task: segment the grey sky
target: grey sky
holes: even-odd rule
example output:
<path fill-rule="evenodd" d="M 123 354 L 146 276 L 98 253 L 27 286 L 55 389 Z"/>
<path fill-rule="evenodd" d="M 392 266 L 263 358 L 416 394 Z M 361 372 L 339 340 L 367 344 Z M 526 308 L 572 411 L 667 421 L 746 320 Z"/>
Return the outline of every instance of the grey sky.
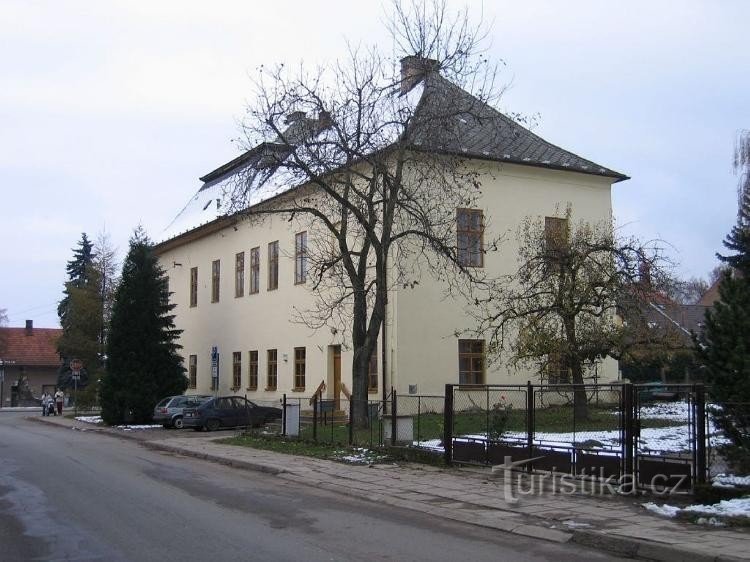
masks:
<path fill-rule="evenodd" d="M 344 1 L 295 2 L 77 1 L 0 0 L 0 241 L 0 308 L 7 308 L 11 326 L 20 326 L 27 317 L 38 326 L 57 327 L 56 307 L 65 279 L 65 265 L 83 230 L 93 239 L 105 228 L 122 257 L 132 228 L 141 223 L 155 239 L 200 185 L 197 178 L 238 154 L 232 142 L 250 90 L 249 77 L 261 63 L 327 63 L 341 57 L 345 38 L 389 46 L 381 24 L 381 4 Z M 668 241 L 684 275 L 705 276 L 715 264 L 714 255 L 736 217 L 736 181 L 730 165 L 736 131 L 750 127 L 750 51 L 747 47 L 746 24 L 750 19 L 750 2 L 525 2 L 484 2 L 485 19 L 494 21 L 490 56 L 508 63 L 500 79 L 513 84 L 502 101 L 502 109 L 541 115 L 535 132 L 554 143 L 634 178 L 614 187 L 613 203 L 616 219 L 629 233 Z M 483 4 L 468 2 L 478 11 Z"/>

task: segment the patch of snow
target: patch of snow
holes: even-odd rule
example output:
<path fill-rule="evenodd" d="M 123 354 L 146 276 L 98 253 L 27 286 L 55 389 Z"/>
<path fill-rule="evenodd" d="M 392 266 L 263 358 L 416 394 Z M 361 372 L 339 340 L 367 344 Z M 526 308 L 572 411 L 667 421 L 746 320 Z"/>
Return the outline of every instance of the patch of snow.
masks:
<path fill-rule="evenodd" d="M 114 428 L 125 430 L 125 431 L 140 430 L 159 428 L 162 428 L 162 426 L 157 424 L 158 425 L 150 424 L 143 425 L 118 425 Z"/>
<path fill-rule="evenodd" d="M 79 421 L 84 423 L 97 424 L 102 424 L 103 422 L 101 416 L 80 416 L 75 418 L 76 421 Z"/>
<path fill-rule="evenodd" d="M 721 473 L 713 477 L 712 484 L 714 487 L 733 488 L 737 486 L 746 487 L 750 487 L 750 476 L 738 476 L 725 474 Z"/>
<path fill-rule="evenodd" d="M 380 461 L 385 460 L 387 457 L 369 449 L 365 448 L 353 448 L 353 454 L 345 454 L 347 451 L 335 451 L 335 458 L 338 460 L 353 464 L 371 464 Z"/>
<path fill-rule="evenodd" d="M 722 527 L 726 526 L 726 524 L 720 520 L 714 517 L 707 518 L 701 517 L 696 520 L 697 524 L 713 526 Z"/>
<path fill-rule="evenodd" d="M 719 526 L 723 526 L 722 522 L 712 516 L 722 517 L 750 517 L 750 497 L 745 497 L 719 501 L 717 504 L 709 505 L 692 505 L 682 508 L 666 504 L 660 506 L 652 502 L 643 504 L 644 508 L 656 514 L 672 518 L 681 513 L 694 513 L 713 517 L 706 518 L 702 517 L 697 520 L 698 523 Z"/>
<path fill-rule="evenodd" d="M 649 503 L 642 504 L 644 508 L 658 515 L 659 515 L 671 518 L 675 517 L 680 511 L 681 508 L 667 504 L 660 506 L 653 502 L 649 502 Z"/>
<path fill-rule="evenodd" d="M 736 517 L 750 517 L 750 497 L 744 497 L 727 500 L 723 500 L 716 504 L 710 505 L 691 505 L 685 508 L 684 511 L 694 513 L 710 515 Z"/>

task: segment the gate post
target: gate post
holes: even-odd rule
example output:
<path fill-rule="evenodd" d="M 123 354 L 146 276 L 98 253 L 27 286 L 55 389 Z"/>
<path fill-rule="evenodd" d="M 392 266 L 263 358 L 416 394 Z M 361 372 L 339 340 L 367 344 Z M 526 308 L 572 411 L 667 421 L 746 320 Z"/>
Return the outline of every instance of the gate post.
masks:
<path fill-rule="evenodd" d="M 317 424 L 318 402 L 318 394 L 313 395 L 313 441 L 317 442 Z"/>
<path fill-rule="evenodd" d="M 453 410 L 454 406 L 453 399 L 453 384 L 445 384 L 444 409 L 444 433 L 443 437 L 444 451 L 444 460 L 446 465 L 451 465 L 452 461 L 453 420 Z"/>
<path fill-rule="evenodd" d="M 624 476 L 632 478 L 632 490 L 636 485 L 634 471 L 634 448 L 635 444 L 634 435 L 635 431 L 634 422 L 635 417 L 634 412 L 636 406 L 634 398 L 633 386 L 632 383 L 626 383 L 622 385 L 623 423 L 623 445 Z"/>
<path fill-rule="evenodd" d="M 397 435 L 397 393 L 396 389 L 392 389 L 392 401 L 391 424 L 391 445 L 396 447 L 398 433 Z"/>
<path fill-rule="evenodd" d="M 535 431 L 535 405 L 534 388 L 530 381 L 527 381 L 527 387 L 526 406 L 527 410 L 526 415 L 528 459 L 534 458 L 533 442 Z M 532 472 L 533 468 L 532 463 L 528 462 L 526 465 L 528 472 Z"/>
<path fill-rule="evenodd" d="M 705 388 L 703 384 L 695 385 L 695 408 L 694 423 L 696 424 L 695 431 L 696 444 L 695 445 L 696 458 L 695 467 L 696 472 L 695 477 L 695 481 L 700 484 L 704 484 L 706 480 L 706 427 L 705 394 Z"/>
<path fill-rule="evenodd" d="M 287 436 L 287 396 L 284 392 L 282 402 L 283 402 L 282 409 L 283 407 L 282 424 L 282 436 Z"/>

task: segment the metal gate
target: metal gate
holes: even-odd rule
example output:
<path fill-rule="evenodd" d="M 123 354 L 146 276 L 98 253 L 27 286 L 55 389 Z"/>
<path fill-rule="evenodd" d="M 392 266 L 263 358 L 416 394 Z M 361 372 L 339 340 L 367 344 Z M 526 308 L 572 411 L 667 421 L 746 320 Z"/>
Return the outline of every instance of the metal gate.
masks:
<path fill-rule="evenodd" d="M 530 471 L 545 471 L 621 482 L 625 479 L 633 483 L 635 488 L 686 490 L 705 480 L 706 472 L 705 392 L 700 385 L 640 385 L 624 384 L 528 385 L 446 385 L 444 431 L 445 461 L 491 465 L 503 464 L 508 458 L 520 468 Z"/>

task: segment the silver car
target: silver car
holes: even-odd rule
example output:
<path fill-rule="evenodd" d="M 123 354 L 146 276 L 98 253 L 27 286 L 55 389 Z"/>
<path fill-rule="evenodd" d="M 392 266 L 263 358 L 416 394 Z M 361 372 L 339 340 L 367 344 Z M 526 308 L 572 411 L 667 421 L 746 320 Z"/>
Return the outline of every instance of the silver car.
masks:
<path fill-rule="evenodd" d="M 209 395 L 181 395 L 164 398 L 156 405 L 153 415 L 153 422 L 162 424 L 164 428 L 172 428 L 181 429 L 183 426 L 183 410 L 186 408 L 195 408 L 213 397 Z"/>

